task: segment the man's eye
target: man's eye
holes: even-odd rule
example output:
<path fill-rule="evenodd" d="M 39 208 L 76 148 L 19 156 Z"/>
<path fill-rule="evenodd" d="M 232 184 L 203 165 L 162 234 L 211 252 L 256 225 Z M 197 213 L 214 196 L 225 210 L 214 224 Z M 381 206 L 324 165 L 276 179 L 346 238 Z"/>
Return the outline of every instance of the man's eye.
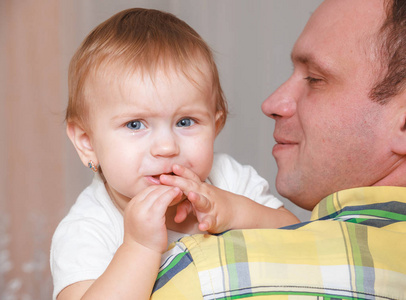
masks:
<path fill-rule="evenodd" d="M 126 127 L 132 130 L 137 130 L 144 129 L 145 127 L 145 125 L 140 121 L 132 121 L 128 123 L 127 122 Z"/>
<path fill-rule="evenodd" d="M 193 125 L 194 123 L 195 125 L 195 121 L 189 118 L 183 118 L 185 119 L 181 119 L 176 125 L 178 127 L 188 127 Z"/>
<path fill-rule="evenodd" d="M 322 79 L 312 78 L 314 77 L 309 76 L 305 78 L 303 78 L 307 81 L 308 81 L 309 84 L 314 84 L 318 83 L 322 81 Z"/>

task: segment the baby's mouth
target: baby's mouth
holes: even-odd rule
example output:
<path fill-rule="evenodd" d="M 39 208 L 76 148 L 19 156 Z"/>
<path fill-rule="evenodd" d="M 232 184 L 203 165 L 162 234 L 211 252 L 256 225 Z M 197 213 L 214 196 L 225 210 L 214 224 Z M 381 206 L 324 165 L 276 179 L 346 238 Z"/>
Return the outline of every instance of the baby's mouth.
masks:
<path fill-rule="evenodd" d="M 168 173 L 163 173 L 155 175 L 150 176 L 153 177 L 155 179 L 159 180 L 161 175 L 173 175 L 171 176 L 176 175 L 172 172 Z"/>

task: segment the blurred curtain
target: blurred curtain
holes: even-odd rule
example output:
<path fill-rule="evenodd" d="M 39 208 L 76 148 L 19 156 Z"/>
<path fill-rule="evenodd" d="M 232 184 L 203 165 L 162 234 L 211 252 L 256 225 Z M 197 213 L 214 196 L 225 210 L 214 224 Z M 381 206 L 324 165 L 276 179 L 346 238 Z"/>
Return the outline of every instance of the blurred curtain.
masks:
<path fill-rule="evenodd" d="M 58 221 L 66 210 L 63 204 L 64 195 L 65 143 L 63 124 L 63 109 L 65 96 L 61 92 L 61 72 L 60 25 L 59 2 L 52 0 L 27 0 L 23 1 L 3 0 L 0 3 L 0 120 L 1 142 L 0 149 L 1 165 L 0 174 L 1 178 L 0 211 L 0 299 L 50 299 L 52 286 L 49 270 L 49 257 L 50 237 Z"/>

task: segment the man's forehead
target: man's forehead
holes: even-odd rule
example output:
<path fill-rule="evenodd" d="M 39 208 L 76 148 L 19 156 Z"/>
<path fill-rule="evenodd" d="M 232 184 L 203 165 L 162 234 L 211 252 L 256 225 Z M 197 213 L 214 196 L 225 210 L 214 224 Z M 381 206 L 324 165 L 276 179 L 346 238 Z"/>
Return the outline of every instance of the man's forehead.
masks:
<path fill-rule="evenodd" d="M 367 28 L 374 31 L 381 26 L 386 15 L 385 10 L 387 0 L 325 0 L 315 11 L 312 15 L 307 25 L 308 25 L 315 19 L 323 19 L 324 26 L 338 26 L 342 29 L 347 29 L 346 33 L 350 33 L 351 31 L 363 28 Z"/>
<path fill-rule="evenodd" d="M 293 62 L 307 65 L 311 65 L 320 69 L 320 71 L 331 73 L 337 60 L 341 57 L 364 55 L 369 51 L 373 55 L 372 41 L 376 41 L 375 39 L 385 16 L 384 11 L 384 0 L 371 0 L 375 5 L 367 9 L 361 5 L 366 0 L 326 0 L 322 4 L 313 14 L 296 43 L 293 49 L 291 56 Z"/>

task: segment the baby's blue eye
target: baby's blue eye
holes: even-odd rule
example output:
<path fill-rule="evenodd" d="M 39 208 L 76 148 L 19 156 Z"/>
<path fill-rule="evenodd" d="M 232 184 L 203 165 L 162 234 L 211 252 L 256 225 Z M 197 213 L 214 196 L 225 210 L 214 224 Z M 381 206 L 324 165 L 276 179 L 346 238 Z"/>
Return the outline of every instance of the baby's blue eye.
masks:
<path fill-rule="evenodd" d="M 195 125 L 195 121 L 189 118 L 183 118 L 185 119 L 181 119 L 176 125 L 178 127 L 188 127 L 193 125 L 194 123 Z"/>
<path fill-rule="evenodd" d="M 132 121 L 126 124 L 127 128 L 131 129 L 132 130 L 137 130 L 144 129 L 145 127 L 145 125 L 140 121 Z"/>

